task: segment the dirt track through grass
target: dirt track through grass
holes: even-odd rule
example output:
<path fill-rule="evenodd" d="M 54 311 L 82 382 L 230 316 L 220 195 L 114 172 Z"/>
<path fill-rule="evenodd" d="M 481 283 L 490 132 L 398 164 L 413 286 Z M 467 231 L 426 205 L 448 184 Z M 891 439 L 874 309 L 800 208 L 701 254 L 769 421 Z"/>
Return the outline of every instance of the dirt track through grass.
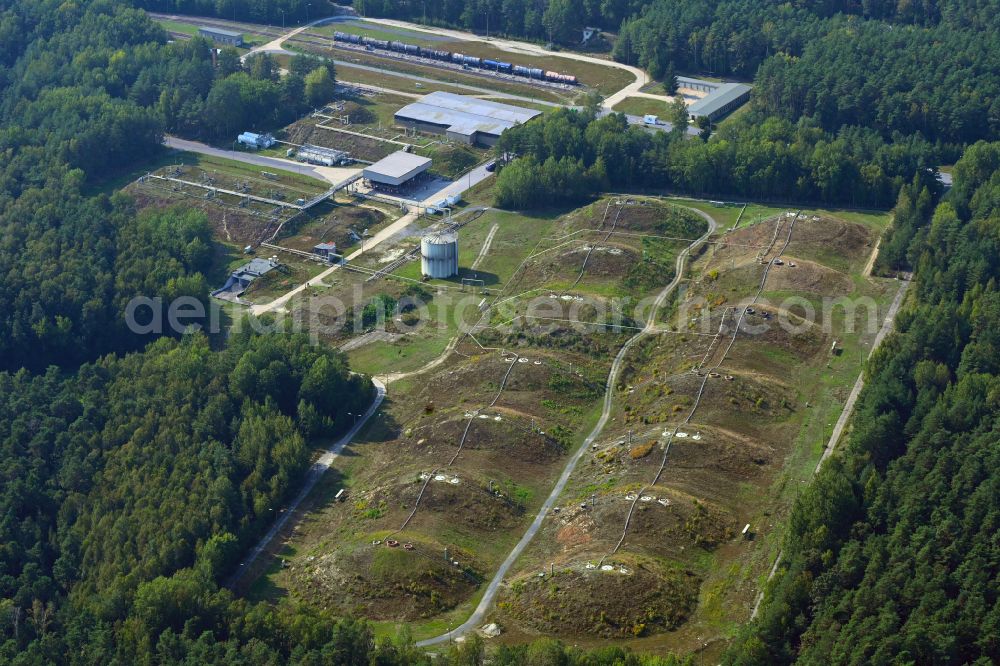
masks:
<path fill-rule="evenodd" d="M 716 220 L 706 213 L 688 208 L 703 217 L 708 224 L 705 233 L 680 252 L 677 258 L 674 278 L 657 296 L 653 304 L 652 312 L 644 328 L 627 340 L 616 355 L 607 378 L 601 416 L 591 432 L 570 459 L 546 500 L 540 508 L 529 528 L 508 555 L 496 572 L 471 616 L 455 630 L 418 642 L 417 647 L 432 646 L 451 639 L 456 635 L 462 635 L 473 629 L 480 623 L 491 606 L 502 582 L 513 565 L 540 529 L 545 518 L 564 490 L 580 459 L 603 430 L 610 417 L 614 394 L 615 383 L 629 349 L 639 340 L 656 329 L 656 313 L 681 281 L 689 254 L 697 247 L 708 240 L 717 228 Z"/>
<path fill-rule="evenodd" d="M 658 482 L 666 466 L 672 441 L 681 427 L 690 423 L 701 403 L 709 377 L 721 367 L 736 341 L 747 311 L 746 305 L 740 311 L 732 335 L 726 348 L 719 360 L 709 371 L 702 371 L 703 379 L 697 392 L 692 406 L 685 419 L 674 427 L 667 438 L 661 463 L 652 481 L 636 493 L 628 512 L 620 539 L 612 550 L 599 562 L 602 566 L 606 558 L 617 553 L 624 543 L 637 504 L 646 491 Z M 785 241 L 780 250 L 768 261 L 763 273 L 760 283 L 750 305 L 756 304 L 760 297 L 775 259 L 779 258 L 787 248 L 791 240 L 798 211 L 791 220 Z M 765 254 L 771 249 L 780 229 L 782 217 L 778 219 L 775 229 L 775 234 Z"/>

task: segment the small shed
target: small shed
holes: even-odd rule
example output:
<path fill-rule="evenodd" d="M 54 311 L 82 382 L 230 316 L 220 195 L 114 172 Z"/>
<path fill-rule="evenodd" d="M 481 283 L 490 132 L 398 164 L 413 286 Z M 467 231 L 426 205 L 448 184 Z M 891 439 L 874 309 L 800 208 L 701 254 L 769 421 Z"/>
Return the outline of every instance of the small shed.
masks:
<path fill-rule="evenodd" d="M 313 248 L 313 254 L 324 258 L 328 260 L 332 258 L 332 256 L 336 254 L 337 246 L 335 242 L 325 242 L 317 244 Z"/>

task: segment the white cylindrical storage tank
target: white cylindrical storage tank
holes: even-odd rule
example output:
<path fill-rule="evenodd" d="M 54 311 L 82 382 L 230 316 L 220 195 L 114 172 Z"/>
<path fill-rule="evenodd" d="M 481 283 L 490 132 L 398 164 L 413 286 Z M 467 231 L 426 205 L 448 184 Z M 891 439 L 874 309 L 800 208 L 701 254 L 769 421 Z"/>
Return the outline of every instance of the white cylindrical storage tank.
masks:
<path fill-rule="evenodd" d="M 444 279 L 454 276 L 458 274 L 458 246 L 456 234 L 451 233 L 444 233 L 440 234 L 430 234 L 421 239 L 421 266 L 422 274 L 431 278 Z"/>

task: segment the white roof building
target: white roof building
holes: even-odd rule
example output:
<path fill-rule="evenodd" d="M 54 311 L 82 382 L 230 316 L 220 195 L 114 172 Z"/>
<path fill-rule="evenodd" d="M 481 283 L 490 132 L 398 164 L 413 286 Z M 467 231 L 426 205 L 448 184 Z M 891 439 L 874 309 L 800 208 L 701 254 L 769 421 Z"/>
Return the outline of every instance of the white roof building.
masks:
<path fill-rule="evenodd" d="M 363 178 L 375 183 L 397 187 L 407 182 L 428 169 L 432 163 L 431 159 L 403 151 L 398 151 L 363 169 Z"/>
<path fill-rule="evenodd" d="M 524 123 L 539 115 L 540 111 L 444 92 L 434 92 L 423 97 L 417 102 L 405 106 L 395 113 L 396 122 L 428 131 L 443 134 L 454 140 L 470 144 L 475 143 L 494 144 L 502 132 L 518 123 Z"/>

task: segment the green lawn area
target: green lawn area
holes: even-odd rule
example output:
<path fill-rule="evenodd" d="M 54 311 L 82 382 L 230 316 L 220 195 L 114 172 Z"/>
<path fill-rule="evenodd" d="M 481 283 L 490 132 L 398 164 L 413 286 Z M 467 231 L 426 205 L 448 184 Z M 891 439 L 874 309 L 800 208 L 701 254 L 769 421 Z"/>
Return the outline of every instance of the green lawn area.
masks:
<path fill-rule="evenodd" d="M 390 28 L 371 23 L 360 21 L 353 21 L 349 22 L 339 22 L 328 25 L 314 27 L 309 29 L 306 34 L 317 34 L 331 38 L 335 32 L 368 36 L 372 38 L 393 41 L 401 41 L 431 48 L 438 48 L 442 41 L 431 38 L 425 33 L 394 27 Z"/>
<path fill-rule="evenodd" d="M 309 176 L 288 171 L 282 171 L 271 168 L 267 168 L 219 157 L 179 151 L 169 163 L 179 163 L 197 166 L 207 171 L 217 171 L 235 177 L 270 183 L 276 186 L 282 186 L 306 194 L 320 194 L 328 189 L 326 182 Z M 275 174 L 275 178 L 262 179 L 261 172 Z"/>
<path fill-rule="evenodd" d="M 780 206 L 748 202 L 741 218 L 739 213 L 743 207 L 742 203 L 717 202 L 679 197 L 668 197 L 666 200 L 706 212 L 715 218 L 720 226 L 719 232 L 732 228 L 738 217 L 740 229 L 773 216 L 789 211 L 800 211 L 807 215 L 828 216 L 862 224 L 881 232 L 889 224 L 891 217 L 887 211 L 805 208 L 791 204 Z"/>
<path fill-rule="evenodd" d="M 150 160 L 124 170 L 112 171 L 88 183 L 86 190 L 89 194 L 105 193 L 109 194 L 124 187 L 144 174 L 151 173 L 168 166 L 180 164 L 191 166 L 197 166 L 209 171 L 218 171 L 234 177 L 262 182 L 295 190 L 304 194 L 318 194 L 328 189 L 325 181 L 293 172 L 260 167 L 229 159 L 170 149 L 164 149 L 152 156 Z M 263 170 L 275 174 L 277 178 L 264 180 L 260 174 Z"/>
<path fill-rule="evenodd" d="M 499 79 L 494 79 L 449 69 L 428 66 L 381 57 L 363 52 L 355 52 L 339 49 L 323 48 L 293 40 L 284 43 L 284 48 L 335 59 L 338 67 L 348 66 L 352 63 L 375 67 L 383 71 L 398 72 L 420 76 L 446 83 L 458 83 L 530 98 L 561 103 L 571 102 L 576 96 L 576 91 L 564 92 L 514 83 Z"/>
<path fill-rule="evenodd" d="M 278 259 L 285 267 L 287 272 L 273 271 L 255 281 L 245 293 L 243 297 L 247 300 L 254 303 L 267 303 L 283 295 L 297 286 L 315 277 L 331 266 L 317 261 L 310 261 L 285 252 L 277 252 Z"/>
<path fill-rule="evenodd" d="M 891 213 L 887 211 L 861 210 L 833 209 L 804 209 L 803 213 L 807 215 L 824 215 L 858 223 L 880 232 L 886 228 L 891 221 Z"/>
<path fill-rule="evenodd" d="M 750 106 L 749 104 L 745 104 L 734 111 L 730 113 L 717 123 L 716 124 L 716 128 L 730 122 L 744 114 L 748 112 Z"/>
<path fill-rule="evenodd" d="M 460 40 L 445 41 L 431 38 L 425 33 L 403 29 L 387 28 L 374 24 L 359 22 L 350 22 L 317 28 L 309 31 L 329 36 L 338 31 L 381 39 L 406 42 L 422 46 L 510 62 L 517 65 L 530 66 L 577 76 L 582 83 L 594 88 L 604 95 L 612 94 L 633 81 L 633 75 L 626 70 L 614 66 L 575 60 L 556 54 L 527 54 L 511 52 L 482 41 Z"/>
<path fill-rule="evenodd" d="M 374 342 L 349 350 L 347 355 L 353 370 L 375 376 L 389 372 L 408 372 L 418 369 L 441 354 L 449 342 L 459 331 L 455 308 L 451 307 L 451 300 L 463 294 L 450 294 L 446 297 L 437 296 L 428 303 L 426 315 L 429 321 L 415 332 L 395 342 Z"/>
<path fill-rule="evenodd" d="M 488 288 L 499 289 L 511 278 L 515 270 L 548 232 L 557 215 L 527 215 L 509 211 L 489 210 L 476 220 L 458 231 L 460 276 L 446 280 L 432 280 L 427 283 L 431 286 L 436 284 L 460 286 L 462 277 L 473 277 L 471 266 L 479 254 L 489 230 L 495 224 L 499 225 L 488 252 L 478 266 L 475 272 L 479 279 L 483 279 Z M 420 279 L 420 262 L 409 262 L 399 269 L 395 275 L 412 279 Z"/>
<path fill-rule="evenodd" d="M 748 226 L 787 211 L 789 209 L 782 207 L 775 207 L 752 203 L 748 203 L 739 224 L 740 228 Z"/>
<path fill-rule="evenodd" d="M 157 19 L 154 21 L 162 26 L 169 32 L 194 36 L 198 35 L 198 27 L 192 24 L 175 21 Z"/>
<path fill-rule="evenodd" d="M 182 21 L 177 21 L 162 19 L 155 19 L 155 22 L 161 25 L 169 32 L 193 37 L 198 36 L 199 26 L 195 24 Z M 244 45 L 251 47 L 263 44 L 269 42 L 270 38 L 263 35 L 248 32 L 244 32 L 243 37 Z M 227 26 L 226 30 L 241 31 L 246 28 L 234 24 L 233 26 Z"/>
<path fill-rule="evenodd" d="M 612 109 L 618 112 L 638 116 L 643 116 L 649 114 L 658 116 L 663 120 L 668 112 L 668 105 L 663 101 L 640 97 L 626 97 L 623 101 L 615 105 Z"/>
<path fill-rule="evenodd" d="M 381 87 L 391 90 L 421 95 L 436 91 L 450 92 L 457 94 L 469 94 L 473 92 L 466 88 L 442 83 L 429 84 L 417 82 L 403 76 L 397 75 L 389 71 L 375 72 L 345 65 L 337 65 L 337 75 L 339 80 L 346 82 Z M 288 60 L 288 56 L 279 56 Z"/>
<path fill-rule="evenodd" d="M 742 208 L 742 204 L 734 203 L 717 203 L 712 201 L 691 199 L 680 197 L 668 197 L 667 201 L 683 206 L 700 210 L 707 213 L 715 219 L 719 226 L 719 232 L 732 227 L 736 221 Z"/>
<path fill-rule="evenodd" d="M 459 332 L 459 320 L 472 324 L 478 319 L 477 303 L 483 297 L 474 287 L 461 291 L 461 278 L 477 276 L 491 289 L 500 289 L 506 284 L 524 259 L 547 233 L 558 216 L 528 216 L 506 211 L 490 210 L 458 231 L 460 276 L 447 280 L 431 280 L 423 284 L 435 295 L 428 305 L 429 323 L 416 333 L 391 344 L 379 343 L 369 344 L 347 352 L 352 367 L 358 371 L 376 374 L 391 371 L 410 371 L 418 368 L 440 355 L 449 341 Z M 405 263 L 393 275 L 411 280 L 420 280 L 420 264 L 418 260 Z M 493 225 L 498 225 L 489 250 L 474 272 L 469 268 L 478 256 Z"/>

